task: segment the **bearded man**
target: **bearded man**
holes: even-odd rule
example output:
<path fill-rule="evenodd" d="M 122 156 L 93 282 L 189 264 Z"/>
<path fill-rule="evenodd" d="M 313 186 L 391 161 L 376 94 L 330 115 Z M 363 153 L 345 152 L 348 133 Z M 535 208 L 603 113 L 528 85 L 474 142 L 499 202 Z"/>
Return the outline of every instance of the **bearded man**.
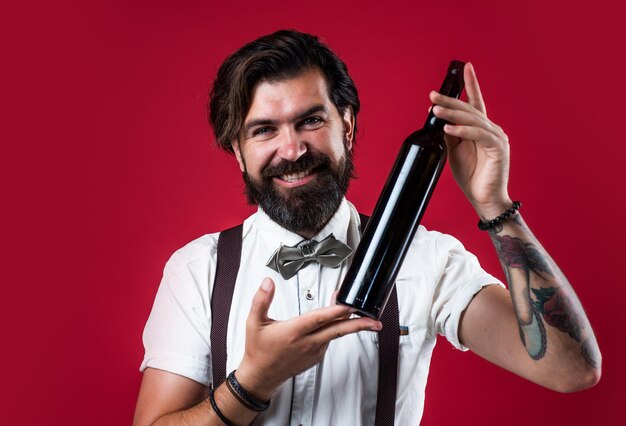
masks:
<path fill-rule="evenodd" d="M 213 292 L 219 279 L 218 248 L 221 233 L 207 234 L 177 251 L 168 262 L 144 334 L 145 355 L 141 368 L 144 374 L 135 416 L 135 424 L 200 424 L 329 425 L 416 424 L 421 418 L 429 363 L 437 333 L 445 336 L 456 348 L 472 351 L 498 365 L 543 386 L 565 393 L 593 386 L 599 379 L 601 358 L 591 326 L 570 284 L 530 231 L 507 191 L 509 156 L 508 138 L 501 128 L 488 119 L 473 66 L 466 64 L 464 71 L 468 102 L 430 93 L 435 115 L 451 123 L 445 126 L 450 164 L 457 182 L 488 229 L 505 271 L 509 289 L 481 268 L 476 258 L 451 236 L 419 228 L 396 280 L 399 338 L 392 412 L 377 412 L 380 321 L 354 316 L 349 308 L 334 304 L 333 297 L 349 266 L 352 257 L 334 266 L 302 261 L 301 268 L 289 273 L 275 269 L 277 248 L 290 246 L 303 250 L 329 240 L 339 247 L 356 247 L 360 240 L 361 217 L 345 196 L 353 171 L 352 156 L 360 106 L 357 91 L 344 63 L 314 36 L 293 31 L 279 31 L 251 42 L 232 54 L 222 65 L 212 88 L 209 117 L 219 146 L 234 154 L 243 174 L 248 200 L 260 207 L 240 228 L 240 261 L 227 318 L 217 311 L 223 307 Z M 217 372 L 212 324 L 225 321 L 225 372 Z"/>

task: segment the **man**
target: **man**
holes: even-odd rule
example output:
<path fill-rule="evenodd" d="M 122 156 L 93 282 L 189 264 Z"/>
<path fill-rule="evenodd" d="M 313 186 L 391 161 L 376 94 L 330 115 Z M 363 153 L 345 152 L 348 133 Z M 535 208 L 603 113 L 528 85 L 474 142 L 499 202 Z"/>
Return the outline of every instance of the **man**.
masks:
<path fill-rule="evenodd" d="M 145 371 L 135 414 L 135 424 L 295 424 L 373 424 L 376 405 L 377 335 L 383 324 L 372 319 L 352 317 L 350 310 L 331 301 L 348 268 L 350 259 L 334 269 L 311 262 L 287 278 L 267 267 L 268 259 L 280 245 L 293 246 L 312 239 L 319 241 L 331 235 L 351 247 L 358 245 L 360 220 L 355 208 L 344 198 L 352 172 L 352 157 L 359 107 L 358 94 L 343 62 L 313 36 L 292 31 L 280 31 L 249 43 L 229 57 L 219 70 L 211 95 L 210 118 L 219 145 L 234 153 L 242 171 L 249 201 L 259 204 L 259 211 L 244 222 L 241 259 L 228 327 L 228 373 L 235 370 L 236 385 L 222 384 L 212 391 L 210 324 L 212 320 L 210 300 L 215 274 L 217 233 L 202 237 L 176 252 L 168 262 L 144 335 L 146 354 L 141 368 Z M 590 325 L 569 283 L 526 226 L 507 192 L 509 153 L 507 136 L 500 127 L 488 120 L 473 66 L 467 64 L 464 71 L 468 103 L 431 92 L 435 115 L 453 124 L 446 126 L 449 161 L 457 182 L 485 224 L 494 219 L 489 232 L 506 274 L 510 292 L 480 267 L 476 259 L 452 237 L 419 228 L 397 280 L 400 325 L 409 333 L 401 337 L 395 424 L 415 424 L 421 418 L 427 372 L 437 332 L 459 349 L 470 349 L 486 359 L 536 383 L 564 393 L 591 387 L 599 380 L 601 357 Z"/>

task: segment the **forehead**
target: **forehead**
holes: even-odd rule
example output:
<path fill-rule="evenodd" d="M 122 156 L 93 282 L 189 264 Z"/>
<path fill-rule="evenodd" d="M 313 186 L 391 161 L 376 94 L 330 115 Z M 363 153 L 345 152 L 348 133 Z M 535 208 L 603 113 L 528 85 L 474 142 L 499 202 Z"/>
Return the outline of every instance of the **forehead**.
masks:
<path fill-rule="evenodd" d="M 245 121 L 258 118 L 286 119 L 315 104 L 322 104 L 328 106 L 328 110 L 335 110 L 331 107 L 332 103 L 328 95 L 326 80 L 318 69 L 311 69 L 295 77 L 280 81 L 274 82 L 263 81 L 255 86 L 250 107 Z"/>

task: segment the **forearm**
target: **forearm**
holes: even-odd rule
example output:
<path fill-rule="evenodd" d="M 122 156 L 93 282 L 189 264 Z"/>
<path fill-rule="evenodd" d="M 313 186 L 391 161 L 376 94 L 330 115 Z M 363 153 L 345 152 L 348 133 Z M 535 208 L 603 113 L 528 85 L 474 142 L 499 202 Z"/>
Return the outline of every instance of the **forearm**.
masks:
<path fill-rule="evenodd" d="M 186 410 L 180 411 L 162 416 L 153 423 L 154 426 L 181 425 L 196 426 L 194 425 L 219 426 L 224 426 L 224 422 L 221 420 L 212 407 L 209 397 L 195 406 Z M 236 398 L 227 388 L 225 382 L 215 390 L 214 397 L 215 402 L 222 415 L 232 423 L 236 425 L 247 425 L 251 423 L 258 414 L 258 412 L 250 410 L 243 405 Z"/>
<path fill-rule="evenodd" d="M 569 282 L 552 259 L 531 232 L 520 215 L 516 213 L 513 217 L 491 230 L 490 234 L 506 276 L 519 327 L 520 338 L 529 356 L 548 372 L 563 377 L 579 376 L 584 378 L 582 383 L 598 381 L 601 365 L 601 355 L 592 329 L 581 304 Z"/>

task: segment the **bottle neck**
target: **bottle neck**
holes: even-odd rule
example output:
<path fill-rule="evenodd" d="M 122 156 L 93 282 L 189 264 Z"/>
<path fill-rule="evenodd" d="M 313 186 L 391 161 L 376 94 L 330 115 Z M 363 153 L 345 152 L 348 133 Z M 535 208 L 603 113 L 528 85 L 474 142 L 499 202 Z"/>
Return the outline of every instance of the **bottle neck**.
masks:
<path fill-rule="evenodd" d="M 439 91 L 443 95 L 459 99 L 464 87 L 464 82 L 463 75 L 465 63 L 459 61 L 453 60 L 450 64 L 444 81 Z M 446 121 L 436 117 L 431 109 L 427 117 L 424 129 L 438 131 L 443 131 L 443 127 L 446 123 Z"/>
<path fill-rule="evenodd" d="M 432 111 L 432 107 L 431 110 L 428 115 L 425 123 L 423 127 L 423 128 L 427 130 L 442 131 L 444 126 L 447 122 L 444 120 L 436 117 Z"/>

